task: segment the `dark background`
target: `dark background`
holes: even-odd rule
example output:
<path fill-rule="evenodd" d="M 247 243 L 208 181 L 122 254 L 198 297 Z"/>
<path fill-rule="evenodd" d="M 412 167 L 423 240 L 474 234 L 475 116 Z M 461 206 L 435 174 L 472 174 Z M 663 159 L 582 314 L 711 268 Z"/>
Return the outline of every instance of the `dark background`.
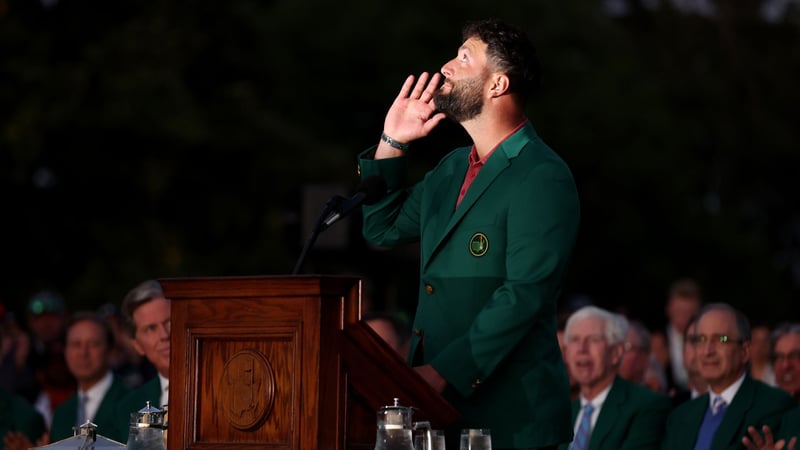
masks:
<path fill-rule="evenodd" d="M 63 293 L 72 311 L 120 301 L 129 288 L 147 278 L 222 275 L 288 274 L 292 269 L 313 220 L 330 193 L 350 193 L 357 184 L 356 154 L 377 142 L 386 110 L 407 75 L 436 70 L 456 53 L 463 21 L 493 16 L 515 22 L 534 38 L 544 67 L 544 94 L 528 113 L 538 132 L 572 167 L 583 203 L 581 231 L 565 287 L 565 301 L 584 294 L 605 307 L 622 307 L 653 325 L 661 323 L 667 286 L 678 277 L 691 276 L 701 284 L 707 300 L 733 303 L 758 321 L 796 320 L 800 295 L 800 209 L 797 183 L 800 155 L 797 120 L 800 101 L 800 10 L 794 1 L 783 11 L 780 1 L 494 1 L 386 2 L 298 0 L 274 1 L 257 0 L 169 2 L 58 0 L 0 0 L 0 169 L 3 273 L 0 300 L 17 311 L 32 293 L 47 287 Z M 414 246 L 387 251 L 365 247 L 356 217 L 335 225 L 309 256 L 304 273 L 358 274 L 371 280 L 373 307 L 411 312 L 416 302 L 418 257 Z M 461 128 L 447 122 L 411 148 L 413 178 L 417 179 L 451 148 L 469 142 Z"/>

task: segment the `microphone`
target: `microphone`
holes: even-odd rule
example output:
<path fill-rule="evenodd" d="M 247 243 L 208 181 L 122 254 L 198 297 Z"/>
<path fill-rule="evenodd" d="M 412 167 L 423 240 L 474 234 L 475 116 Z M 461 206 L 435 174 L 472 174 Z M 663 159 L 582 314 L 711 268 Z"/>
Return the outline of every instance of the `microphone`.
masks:
<path fill-rule="evenodd" d="M 375 175 L 364 179 L 358 187 L 355 194 L 335 207 L 334 211 L 324 220 L 321 226 L 321 230 L 328 228 L 334 223 L 352 213 L 354 210 L 362 205 L 370 205 L 375 203 L 384 198 L 387 193 L 387 185 L 385 180 L 382 176 Z"/>

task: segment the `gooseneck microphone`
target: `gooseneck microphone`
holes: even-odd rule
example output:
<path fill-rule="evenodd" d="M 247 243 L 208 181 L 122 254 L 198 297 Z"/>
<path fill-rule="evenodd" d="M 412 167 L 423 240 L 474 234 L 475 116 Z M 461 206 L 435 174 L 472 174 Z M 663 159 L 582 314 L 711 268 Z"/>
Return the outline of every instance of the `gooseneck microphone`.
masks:
<path fill-rule="evenodd" d="M 322 230 L 324 230 L 334 223 L 350 214 L 354 210 L 363 205 L 370 205 L 375 203 L 387 195 L 387 185 L 383 177 L 377 176 L 372 176 L 365 179 L 359 186 L 356 193 L 337 207 L 335 207 L 333 212 L 323 221 Z"/>
<path fill-rule="evenodd" d="M 315 242 L 319 234 L 336 222 L 347 216 L 359 207 L 363 205 L 370 205 L 376 203 L 387 195 L 387 185 L 384 178 L 376 175 L 364 179 L 357 188 L 355 194 L 346 199 L 338 195 L 333 196 L 328 200 L 322 213 L 319 217 L 297 261 L 292 273 L 294 275 L 298 274 L 308 252 Z"/>

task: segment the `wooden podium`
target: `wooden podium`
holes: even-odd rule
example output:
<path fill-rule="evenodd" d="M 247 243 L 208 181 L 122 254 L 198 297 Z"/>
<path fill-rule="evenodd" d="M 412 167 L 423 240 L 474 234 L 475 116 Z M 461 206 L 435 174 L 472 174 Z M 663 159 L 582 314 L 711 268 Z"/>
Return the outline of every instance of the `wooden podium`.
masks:
<path fill-rule="evenodd" d="M 377 409 L 399 398 L 401 404 L 415 407 L 414 420 L 429 420 L 437 429 L 457 420 L 458 413 L 422 379 L 360 319 L 360 282 L 357 278 L 332 276 L 259 277 L 232 277 L 159 280 L 171 305 L 171 349 L 168 450 L 276 449 L 301 450 L 372 450 L 375 443 Z"/>

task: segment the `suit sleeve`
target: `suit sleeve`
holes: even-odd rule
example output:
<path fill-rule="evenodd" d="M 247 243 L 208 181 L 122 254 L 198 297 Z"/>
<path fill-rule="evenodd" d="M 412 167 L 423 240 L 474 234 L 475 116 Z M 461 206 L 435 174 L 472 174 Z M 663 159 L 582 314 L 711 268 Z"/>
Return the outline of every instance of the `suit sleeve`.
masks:
<path fill-rule="evenodd" d="M 387 197 L 373 205 L 363 205 L 363 236 L 371 244 L 384 247 L 390 247 L 395 245 L 417 241 L 420 235 L 420 207 L 423 183 L 419 183 L 412 188 L 404 189 L 407 167 L 406 157 L 389 158 L 378 160 L 369 159 L 368 155 L 375 149 L 369 149 L 360 155 L 359 166 L 362 178 L 378 175 L 383 177 L 387 184 Z"/>

